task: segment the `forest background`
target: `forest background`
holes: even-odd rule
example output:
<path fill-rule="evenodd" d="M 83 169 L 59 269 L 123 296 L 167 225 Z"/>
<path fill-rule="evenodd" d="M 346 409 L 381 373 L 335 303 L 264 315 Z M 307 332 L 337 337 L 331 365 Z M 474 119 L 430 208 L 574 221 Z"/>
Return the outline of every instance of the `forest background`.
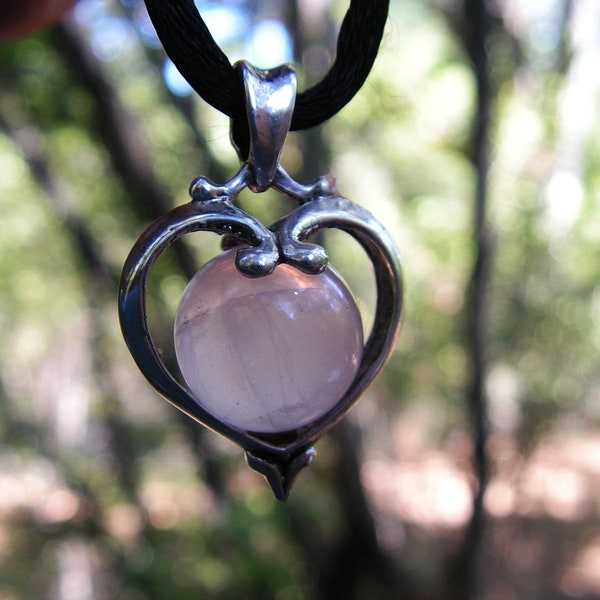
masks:
<path fill-rule="evenodd" d="M 383 373 L 343 423 L 318 443 L 316 463 L 301 473 L 288 503 L 278 503 L 261 477 L 248 469 L 238 448 L 180 415 L 147 386 L 124 347 L 116 314 L 116 288 L 122 264 L 138 234 L 156 217 L 186 200 L 190 181 L 201 174 L 226 182 L 239 167 L 228 137 L 229 120 L 193 95 L 162 51 L 141 1 L 81 0 L 61 24 L 0 46 L 0 598 L 73 600 L 247 599 L 487 598 L 498 599 L 600 598 L 600 99 L 600 4 L 592 0 L 400 0 L 393 2 L 379 57 L 365 86 L 349 105 L 322 127 L 289 136 L 282 163 L 301 182 L 333 169 L 342 193 L 370 210 L 390 230 L 401 249 L 406 281 L 406 312 L 398 347 Z M 295 61 L 303 90 L 321 77 L 330 65 L 346 2 L 309 0 L 254 2 L 196 2 L 211 31 L 231 59 L 245 58 L 262 68 Z M 152 328 L 167 361 L 172 361 L 171 323 L 186 282 L 194 269 L 220 250 L 217 236 L 197 234 L 158 262 L 150 288 Z M 341 233 L 327 237 L 331 259 L 355 291 L 367 322 L 373 306 L 372 277 L 362 252 Z M 241 204 L 268 223 L 290 207 L 276 194 L 246 195 Z"/>

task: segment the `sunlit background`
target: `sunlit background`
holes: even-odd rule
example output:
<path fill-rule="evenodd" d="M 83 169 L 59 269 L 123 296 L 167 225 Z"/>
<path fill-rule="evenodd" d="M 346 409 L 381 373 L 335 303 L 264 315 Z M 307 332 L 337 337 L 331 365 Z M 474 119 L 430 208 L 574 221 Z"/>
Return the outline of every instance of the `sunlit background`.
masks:
<path fill-rule="evenodd" d="M 473 159 L 473 126 L 478 107 L 474 70 L 464 44 L 468 23 L 461 0 L 394 0 L 378 60 L 364 88 L 342 112 L 317 130 L 289 136 L 282 163 L 303 182 L 332 169 L 342 193 L 367 208 L 388 227 L 401 249 L 406 279 L 406 313 L 398 347 L 382 375 L 339 428 L 317 443 L 318 460 L 300 475 L 288 504 L 277 503 L 262 478 L 247 468 L 239 448 L 183 418 L 145 383 L 123 345 L 116 316 L 116 282 L 131 245 L 151 220 L 187 199 L 188 183 L 200 174 L 225 182 L 239 167 L 229 140 L 229 120 L 197 98 L 164 53 L 141 1 L 81 0 L 61 25 L 0 45 L 0 600 L 148 600 L 173 599 L 450 598 L 461 583 L 458 565 L 472 543 L 470 595 L 480 599 L 600 598 L 600 3 L 594 0 L 498 0 L 488 5 L 492 21 L 485 48 L 493 99 L 488 127 L 487 224 L 492 259 L 484 298 L 486 358 L 483 386 L 487 403 L 489 476 L 479 543 L 465 542 L 479 483 L 473 465 L 474 433 L 467 394 L 473 368 L 469 353 L 470 278 L 478 249 L 472 235 L 478 170 Z M 327 0 L 253 1 L 196 2 L 209 28 L 232 62 L 242 58 L 264 68 L 295 61 L 303 90 L 325 74 L 335 54 L 335 40 L 347 3 Z M 217 236 L 196 234 L 186 248 L 160 259 L 151 286 L 150 319 L 166 361 L 172 361 L 171 323 L 191 268 L 219 252 Z M 366 323 L 371 318 L 374 282 L 359 248 L 340 234 L 329 238 L 330 257 L 356 292 Z M 269 223 L 290 208 L 285 201 L 269 193 L 242 197 L 243 206 Z"/>

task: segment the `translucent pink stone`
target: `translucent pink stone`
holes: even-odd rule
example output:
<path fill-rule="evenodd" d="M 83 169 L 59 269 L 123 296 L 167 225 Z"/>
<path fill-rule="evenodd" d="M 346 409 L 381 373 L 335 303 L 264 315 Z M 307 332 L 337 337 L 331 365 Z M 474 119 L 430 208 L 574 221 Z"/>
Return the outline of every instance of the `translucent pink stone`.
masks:
<path fill-rule="evenodd" d="M 319 275 L 307 275 L 288 265 L 279 265 L 270 276 L 253 279 L 242 276 L 234 266 L 235 250 L 224 253 L 204 266 L 194 277 L 186 288 L 175 322 L 175 349 L 180 370 L 191 392 L 202 407 L 220 420 L 245 431 L 259 433 L 280 433 L 297 429 L 313 422 L 337 404 L 354 380 L 362 356 L 363 338 L 361 318 L 350 292 L 332 268 Z"/>

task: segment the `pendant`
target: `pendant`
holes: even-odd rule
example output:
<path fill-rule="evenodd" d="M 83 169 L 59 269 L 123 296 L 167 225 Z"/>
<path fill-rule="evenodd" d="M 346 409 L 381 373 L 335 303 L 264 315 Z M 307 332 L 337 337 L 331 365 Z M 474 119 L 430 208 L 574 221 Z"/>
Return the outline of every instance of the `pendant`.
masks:
<path fill-rule="evenodd" d="M 203 176 L 195 179 L 190 188 L 191 201 L 158 218 L 138 239 L 124 265 L 119 294 L 119 315 L 124 338 L 136 363 L 149 382 L 166 400 L 200 423 L 230 439 L 244 450 L 249 466 L 265 476 L 278 500 L 286 500 L 297 473 L 315 458 L 314 442 L 346 414 L 384 365 L 392 350 L 400 328 L 403 290 L 398 252 L 393 239 L 369 212 L 339 195 L 332 178 L 326 175 L 305 186 L 292 179 L 278 162 L 290 125 L 296 93 L 296 74 L 290 65 L 263 71 L 241 61 L 237 66 L 244 80 L 250 139 L 249 152 L 237 174 L 222 186 Z M 223 235 L 227 250 L 204 266 L 187 285 L 174 323 L 174 341 L 181 382 L 165 367 L 152 339 L 146 316 L 146 287 L 149 274 L 157 258 L 181 236 L 202 230 Z M 358 241 L 373 265 L 377 291 L 376 313 L 372 330 L 364 341 L 360 313 L 347 286 L 329 264 L 325 248 L 307 240 L 318 231 L 330 228 L 342 229 Z M 247 187 L 257 193 L 273 188 L 297 201 L 297 207 L 291 213 L 268 228 L 235 205 L 238 194 Z"/>

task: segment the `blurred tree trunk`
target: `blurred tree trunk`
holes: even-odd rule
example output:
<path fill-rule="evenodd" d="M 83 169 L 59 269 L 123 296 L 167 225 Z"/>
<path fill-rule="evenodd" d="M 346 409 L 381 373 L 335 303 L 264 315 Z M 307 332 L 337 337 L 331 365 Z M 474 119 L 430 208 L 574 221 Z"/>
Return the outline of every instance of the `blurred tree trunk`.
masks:
<path fill-rule="evenodd" d="M 463 7 L 461 24 L 458 29 L 462 43 L 469 58 L 475 83 L 476 102 L 471 135 L 470 152 L 475 172 L 475 193 L 473 207 L 472 239 L 475 255 L 467 291 L 464 313 L 466 318 L 465 341 L 469 362 L 469 378 L 466 391 L 466 407 L 471 427 L 473 442 L 473 466 L 477 484 L 472 505 L 472 514 L 455 564 L 453 597 L 463 600 L 477 597 L 477 584 L 480 553 L 485 524 L 484 497 L 489 476 L 487 449 L 488 429 L 488 415 L 485 382 L 488 359 L 488 315 L 487 311 L 492 251 L 492 238 L 488 217 L 488 179 L 490 160 L 490 122 L 494 97 L 488 52 L 488 42 L 494 21 L 485 0 L 466 0 Z"/>

